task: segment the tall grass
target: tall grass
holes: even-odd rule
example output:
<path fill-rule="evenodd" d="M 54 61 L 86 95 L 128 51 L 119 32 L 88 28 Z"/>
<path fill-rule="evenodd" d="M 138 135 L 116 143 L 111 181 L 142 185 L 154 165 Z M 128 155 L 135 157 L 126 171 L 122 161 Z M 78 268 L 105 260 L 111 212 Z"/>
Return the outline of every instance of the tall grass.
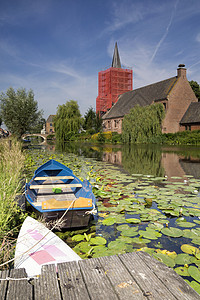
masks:
<path fill-rule="evenodd" d="M 22 222 L 25 216 L 20 210 L 15 200 L 17 194 L 22 192 L 22 184 L 21 184 L 23 176 L 24 161 L 25 159 L 23 154 L 21 150 L 21 146 L 19 142 L 14 140 L 6 140 L 0 140 L 0 264 L 7 260 L 11 258 L 14 252 L 14 243 L 16 239 L 19 230 L 19 226 Z"/>

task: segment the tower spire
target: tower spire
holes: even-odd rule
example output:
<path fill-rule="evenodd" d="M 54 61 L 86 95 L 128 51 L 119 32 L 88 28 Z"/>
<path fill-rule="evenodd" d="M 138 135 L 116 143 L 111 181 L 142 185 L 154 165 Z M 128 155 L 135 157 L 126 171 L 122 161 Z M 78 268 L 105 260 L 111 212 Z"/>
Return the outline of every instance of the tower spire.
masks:
<path fill-rule="evenodd" d="M 114 54 L 113 53 L 112 67 L 117 68 L 121 68 L 121 64 L 118 50 L 117 43 L 116 41 L 115 45 Z"/>

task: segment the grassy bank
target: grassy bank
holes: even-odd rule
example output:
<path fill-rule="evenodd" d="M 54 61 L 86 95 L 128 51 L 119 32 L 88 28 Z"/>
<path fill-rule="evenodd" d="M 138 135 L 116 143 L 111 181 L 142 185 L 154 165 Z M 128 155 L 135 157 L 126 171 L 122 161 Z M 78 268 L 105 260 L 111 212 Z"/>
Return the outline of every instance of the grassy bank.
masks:
<path fill-rule="evenodd" d="M 0 264 L 8 260 L 13 256 L 14 252 L 14 246 L 20 226 L 24 218 L 24 214 L 22 214 L 15 201 L 16 195 L 21 192 L 22 188 L 21 182 L 24 165 L 24 156 L 21 150 L 21 146 L 19 142 L 12 140 L 13 141 L 5 140 L 1 140 L 0 143 Z M 9 267 L 5 265 L 5 268 Z"/>
<path fill-rule="evenodd" d="M 174 133 L 162 134 L 158 136 L 151 136 L 147 141 L 146 139 L 143 143 L 141 139 L 140 145 L 141 144 L 158 144 L 179 145 L 200 145 L 200 130 L 197 130 L 193 131 L 186 131 Z M 117 134 L 119 133 L 109 131 L 107 132 L 101 132 L 94 134 L 90 134 L 89 131 L 87 132 L 83 132 L 79 134 L 73 134 L 69 140 L 69 141 L 76 142 L 81 142 L 79 141 L 85 142 L 96 143 L 105 144 L 103 143 L 110 144 L 124 144 L 124 142 L 122 138 L 122 134 Z"/>

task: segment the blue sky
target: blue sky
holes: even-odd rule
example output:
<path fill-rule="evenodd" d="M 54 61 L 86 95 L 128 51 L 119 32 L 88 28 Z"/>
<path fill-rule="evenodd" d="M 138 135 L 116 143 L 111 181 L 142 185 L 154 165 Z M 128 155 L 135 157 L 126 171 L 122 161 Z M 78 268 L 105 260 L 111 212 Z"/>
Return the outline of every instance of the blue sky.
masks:
<path fill-rule="evenodd" d="M 123 66 L 132 68 L 134 73 L 134 88 L 136 88 L 175 76 L 178 64 L 186 64 L 188 80 L 196 80 L 200 85 L 200 0 L 194 0 L 63 0 L 0 0 L 0 92 L 5 92 L 11 86 L 15 89 L 22 87 L 33 90 L 40 109 L 44 109 L 44 118 L 56 113 L 57 107 L 72 99 L 77 101 L 83 115 L 90 106 L 95 107 L 98 90 L 98 72 L 111 66 L 115 42 L 117 41 L 120 56 Z"/>

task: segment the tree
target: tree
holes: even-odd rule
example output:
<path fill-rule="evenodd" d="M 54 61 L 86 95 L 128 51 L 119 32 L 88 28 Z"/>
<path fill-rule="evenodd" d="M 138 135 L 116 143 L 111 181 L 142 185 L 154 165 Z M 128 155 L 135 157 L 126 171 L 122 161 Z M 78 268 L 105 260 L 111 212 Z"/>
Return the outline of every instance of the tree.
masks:
<path fill-rule="evenodd" d="M 189 80 L 189 83 L 195 94 L 198 99 L 199 103 L 200 101 L 200 85 L 195 81 L 191 80 L 190 82 Z"/>
<path fill-rule="evenodd" d="M 31 127 L 30 133 L 40 133 L 43 128 L 43 127 L 46 122 L 46 120 L 41 116 L 42 117 L 38 119 L 37 124 L 35 124 L 35 125 L 32 129 Z"/>
<path fill-rule="evenodd" d="M 11 133 L 19 138 L 25 133 L 31 131 L 31 129 L 35 127 L 38 121 L 42 115 L 42 111 L 38 111 L 38 103 L 34 99 L 34 94 L 32 90 L 27 91 L 23 88 L 19 88 L 16 92 L 11 86 L 5 94 L 1 92 L 0 99 L 0 112 L 3 121 Z"/>
<path fill-rule="evenodd" d="M 85 130 L 95 129 L 96 123 L 96 114 L 93 108 L 91 106 L 86 112 L 84 116 L 84 120 L 83 127 Z"/>
<path fill-rule="evenodd" d="M 96 127 L 95 125 L 96 132 L 98 132 L 102 131 L 102 125 L 103 121 L 99 112 L 96 114 Z"/>
<path fill-rule="evenodd" d="M 76 101 L 72 100 L 69 101 L 65 103 L 67 104 L 59 105 L 58 107 L 56 115 L 54 118 L 54 126 L 56 135 L 56 139 L 61 142 L 65 141 L 70 139 L 71 136 L 79 132 L 83 122 L 79 108 L 79 107 Z"/>
<path fill-rule="evenodd" d="M 129 143 L 146 143 L 158 136 L 161 135 L 161 125 L 165 114 L 163 104 L 154 104 L 156 105 L 151 105 L 143 107 L 137 105 L 133 108 L 130 111 L 124 118 L 122 126 L 122 138 L 124 142 Z"/>
<path fill-rule="evenodd" d="M 102 130 L 102 118 L 101 118 L 99 113 L 96 114 L 96 113 L 92 107 L 90 107 L 87 111 L 84 116 L 84 120 L 83 127 L 85 130 L 93 131 L 93 133 L 98 132 Z"/>

